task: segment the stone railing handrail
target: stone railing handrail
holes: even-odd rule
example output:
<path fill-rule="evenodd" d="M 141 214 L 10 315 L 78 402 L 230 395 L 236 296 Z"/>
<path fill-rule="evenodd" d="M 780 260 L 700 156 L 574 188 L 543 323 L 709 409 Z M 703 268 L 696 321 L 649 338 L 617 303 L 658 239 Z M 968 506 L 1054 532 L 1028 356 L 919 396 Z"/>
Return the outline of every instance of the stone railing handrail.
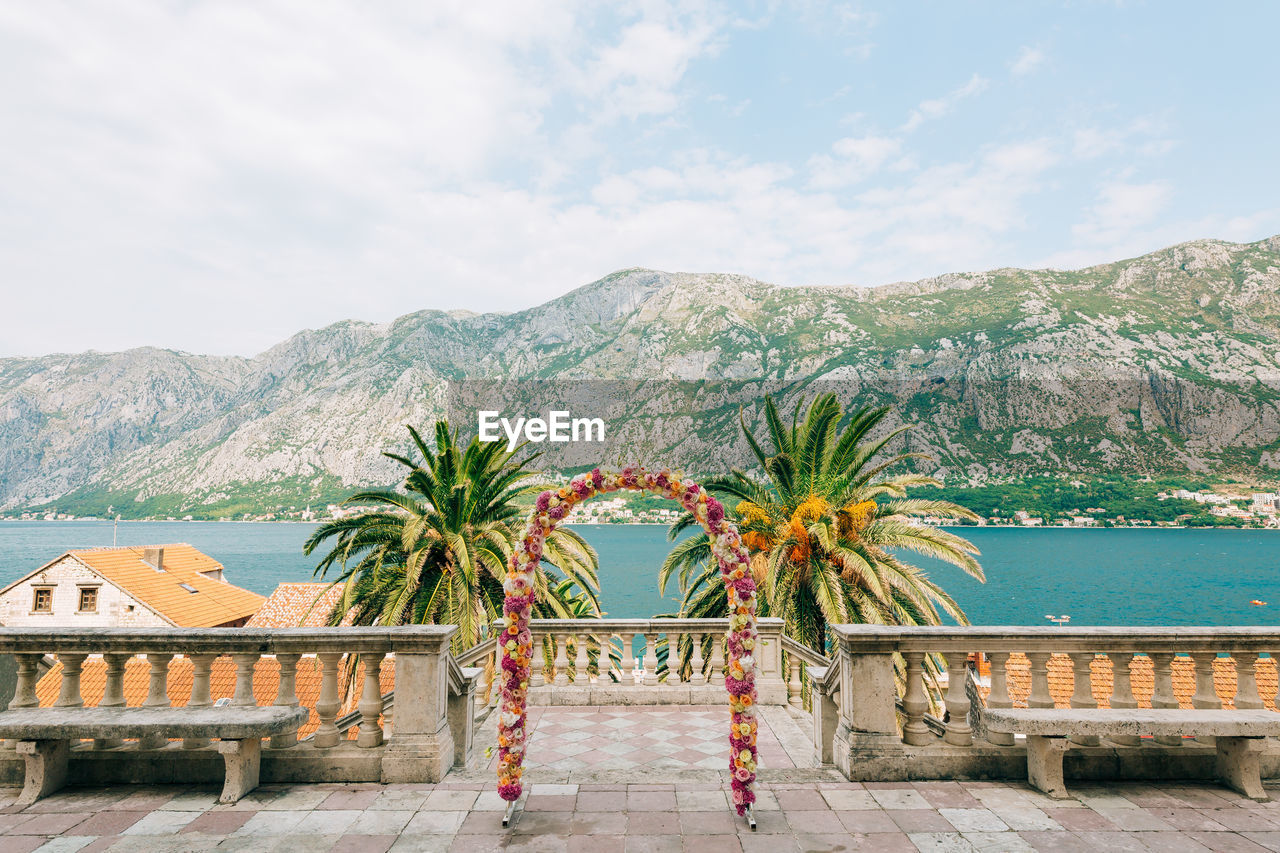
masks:
<path fill-rule="evenodd" d="M 944 626 L 909 627 L 863 625 L 832 625 L 839 643 L 848 649 L 868 653 L 879 651 L 923 651 L 944 653 L 948 651 L 1069 651 L 1083 648 L 1097 653 L 1139 651 L 1183 653 L 1213 651 L 1230 653 L 1234 649 L 1245 651 L 1280 647 L 1280 627 L 1204 627 L 976 626 L 952 627 Z"/>
<path fill-rule="evenodd" d="M 21 654 L 71 652 L 91 654 L 131 652 L 141 654 L 151 651 L 245 653 L 271 654 L 284 653 L 312 654 L 331 651 L 354 653 L 381 651 L 407 653 L 438 651 L 458 630 L 450 624 L 390 627 L 316 627 L 273 629 L 239 628 L 155 628 L 145 629 L 99 628 L 92 629 L 0 628 L 0 653 Z"/>

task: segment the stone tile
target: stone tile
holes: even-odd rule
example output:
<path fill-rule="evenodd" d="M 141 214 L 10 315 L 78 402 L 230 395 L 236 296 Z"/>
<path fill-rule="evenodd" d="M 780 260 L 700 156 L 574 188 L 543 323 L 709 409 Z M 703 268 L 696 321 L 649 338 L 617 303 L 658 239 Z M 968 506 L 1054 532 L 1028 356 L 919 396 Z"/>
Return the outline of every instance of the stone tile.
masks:
<path fill-rule="evenodd" d="M 358 815 L 356 819 L 347 830 L 348 835 L 394 836 L 403 831 L 415 813 L 407 810 L 366 810 Z"/>
<path fill-rule="evenodd" d="M 736 834 L 719 834 L 713 835 L 685 836 L 683 840 L 683 853 L 741 853 L 742 849 L 739 838 Z"/>
<path fill-rule="evenodd" d="M 932 810 L 933 806 L 916 790 L 909 788 L 876 788 L 869 791 L 879 806 L 887 810 Z"/>
<path fill-rule="evenodd" d="M 29 813 L 71 812 L 84 813 L 93 813 L 110 807 L 126 796 L 126 790 L 119 788 L 106 788 L 73 786 L 54 793 L 38 801 L 25 809 Z"/>
<path fill-rule="evenodd" d="M 1258 810 L 1243 808 L 1225 808 L 1223 809 L 1212 809 L 1198 810 L 1201 815 L 1230 831 L 1237 832 L 1254 832 L 1271 831 L 1280 829 L 1280 823 L 1277 819 L 1280 815 L 1270 816 Z"/>
<path fill-rule="evenodd" d="M 600 812 L 579 811 L 574 813 L 571 820 L 570 831 L 573 836 L 616 835 L 625 835 L 628 827 L 628 815 L 623 811 Z"/>
<path fill-rule="evenodd" d="M 338 790 L 330 793 L 316 808 L 321 809 L 348 809 L 363 810 L 371 807 L 380 795 L 379 790 Z"/>
<path fill-rule="evenodd" d="M 184 791 L 173 796 L 161 807 L 165 810 L 174 811 L 204 811 L 218 806 L 218 799 L 219 793 L 214 791 Z M 246 802 L 244 798 L 239 802 Z M 250 807 L 246 804 L 246 808 Z"/>
<path fill-rule="evenodd" d="M 574 811 L 576 804 L 577 794 L 565 795 L 544 795 L 530 794 L 525 803 L 524 808 L 528 811 Z"/>
<path fill-rule="evenodd" d="M 795 810 L 788 810 L 784 809 L 783 813 L 793 831 L 823 835 L 840 833 L 846 831 L 845 827 L 837 813 L 829 810 L 819 811 Z"/>
<path fill-rule="evenodd" d="M 29 853 L 44 845 L 49 839 L 45 836 L 9 836 L 4 839 L 4 849 L 5 853 Z"/>
<path fill-rule="evenodd" d="M 1131 834 L 1143 842 L 1151 851 L 1177 851 L 1177 853 L 1207 853 L 1211 850 L 1180 831 L 1154 831 L 1152 832 L 1136 832 Z"/>
<path fill-rule="evenodd" d="M 395 842 L 397 836 L 393 834 L 382 835 L 364 834 L 352 834 L 340 837 L 331 849 L 329 853 L 386 853 Z"/>
<path fill-rule="evenodd" d="M 1235 833 L 1214 833 L 1188 832 L 1183 834 L 1217 853 L 1263 853 L 1266 848 L 1243 836 Z"/>
<path fill-rule="evenodd" d="M 900 832 L 900 828 L 884 810 L 860 810 L 835 813 L 846 830 L 852 833 L 862 834 L 879 833 L 895 833 Z"/>
<path fill-rule="evenodd" d="M 468 816 L 467 811 L 441 811 L 420 811 L 413 815 L 401 831 L 409 834 L 432 835 L 453 835 L 459 832 Z M 500 827 L 501 815 L 493 813 L 477 813 L 486 825 Z"/>
<path fill-rule="evenodd" d="M 775 795 L 780 808 L 784 811 L 814 811 L 825 810 L 830 808 L 826 799 L 819 792 L 812 790 L 776 790 Z"/>
<path fill-rule="evenodd" d="M 628 812 L 627 835 L 639 835 L 646 836 L 676 834 L 682 832 L 678 814 L 674 812 L 644 811 L 637 812 Z"/>
<path fill-rule="evenodd" d="M 266 837 L 260 837 L 264 841 L 273 841 L 275 845 L 272 849 L 273 853 L 328 853 L 338 841 L 339 836 L 330 834 L 321 835 L 315 834 L 291 834 L 282 836 Z"/>
<path fill-rule="evenodd" d="M 739 842 L 744 853 L 800 853 L 799 844 L 793 835 L 789 834 L 781 835 L 777 834 L 739 833 Z"/>
<path fill-rule="evenodd" d="M 475 802 L 479 795 L 479 791 L 451 790 L 436 789 L 429 793 L 426 799 L 420 808 L 424 810 L 456 811 L 470 809 Z"/>
<path fill-rule="evenodd" d="M 1061 809 L 1045 809 L 1043 813 L 1066 829 L 1076 831 L 1117 831 L 1119 827 L 1100 813 L 1090 808 L 1065 808 Z"/>
<path fill-rule="evenodd" d="M 930 809 L 886 809 L 885 812 L 902 831 L 909 834 L 918 833 L 943 833 L 956 832 L 955 828 L 939 813 Z"/>
<path fill-rule="evenodd" d="M 641 811 L 662 811 L 667 812 L 676 810 L 675 791 L 629 791 L 627 797 L 627 809 L 632 812 Z"/>
<path fill-rule="evenodd" d="M 627 835 L 624 842 L 624 853 L 683 853 L 684 848 L 682 839 L 677 835 Z"/>
<path fill-rule="evenodd" d="M 626 791 L 582 791 L 577 794 L 576 809 L 581 811 L 594 812 L 616 810 L 620 811 L 626 809 L 627 799 Z"/>
<path fill-rule="evenodd" d="M 293 833 L 298 825 L 310 812 L 287 812 L 275 811 L 253 813 L 252 817 L 230 835 L 235 836 L 273 836 Z"/>
<path fill-rule="evenodd" d="M 36 849 L 36 853 L 76 853 L 97 839 L 93 836 L 63 835 L 49 840 Z"/>
<path fill-rule="evenodd" d="M 428 791 L 400 790 L 386 790 L 379 793 L 375 800 L 368 808 L 379 810 L 417 810 L 423 806 L 428 796 L 432 792 Z"/>
<path fill-rule="evenodd" d="M 1140 808 L 1121 808 L 1119 809 L 1097 809 L 1098 813 L 1110 821 L 1123 831 L 1171 831 L 1176 829 L 1172 825 L 1153 814 L 1149 810 Z"/>
<path fill-rule="evenodd" d="M 1040 853 L 1098 853 L 1089 844 L 1072 833 L 1065 831 L 1026 831 L 1017 833 L 1024 841 Z"/>
<path fill-rule="evenodd" d="M 725 810 L 729 808 L 727 794 L 722 790 L 698 790 L 694 791 L 676 791 L 677 809 L 681 811 L 710 811 Z"/>
<path fill-rule="evenodd" d="M 365 812 L 357 810 L 324 809 L 307 812 L 297 824 L 292 831 L 296 833 L 313 833 L 319 835 L 331 835 L 340 836 L 349 832 L 352 825 Z"/>
<path fill-rule="evenodd" d="M 535 813 L 521 813 L 510 830 L 511 834 L 528 835 L 563 835 L 567 836 L 571 828 L 571 813 L 557 812 L 539 812 Z"/>
<path fill-rule="evenodd" d="M 1008 826 L 991 811 L 983 808 L 942 808 L 937 811 L 944 818 L 958 831 L 962 833 L 971 832 L 998 832 L 1008 830 Z"/>
<path fill-rule="evenodd" d="M 1074 833 L 1095 851 L 1133 851 L 1133 853 L 1142 853 L 1150 848 L 1131 833 L 1115 831 L 1083 831 Z"/>
<path fill-rule="evenodd" d="M 226 836 L 236 831 L 254 815 L 250 812 L 228 811 L 199 813 L 180 830 L 184 833 L 200 833 L 209 835 Z"/>
<path fill-rule="evenodd" d="M 863 790 L 838 790 L 824 790 L 820 793 L 830 809 L 837 810 L 864 810 L 878 809 L 882 808 L 869 791 Z"/>
<path fill-rule="evenodd" d="M 91 816 L 71 829 L 67 830 L 67 834 L 92 837 L 119 834 L 146 816 L 150 812 L 138 811 L 126 811 L 111 809 L 97 813 Z"/>
<path fill-rule="evenodd" d="M 474 835 L 465 835 L 459 834 L 453 838 L 445 849 L 452 853 L 498 853 L 507 849 L 508 837 L 490 834 Z M 392 853 L 410 853 L 414 848 L 408 847 L 404 850 L 399 850 L 398 845 L 410 836 L 401 836 L 401 840 L 392 849 Z"/>
<path fill-rule="evenodd" d="M 989 806 L 990 810 L 1013 830 L 1018 832 L 1029 831 L 1057 831 L 1062 830 L 1062 826 L 1040 809 L 1028 804 L 1021 806 Z"/>
<path fill-rule="evenodd" d="M 576 784 L 557 784 L 541 783 L 531 785 L 529 791 L 530 796 L 540 796 L 544 795 L 557 796 L 576 796 L 579 792 L 579 786 Z"/>
<path fill-rule="evenodd" d="M 742 820 L 726 808 L 713 811 L 687 811 L 679 813 L 679 822 L 683 836 L 736 834 L 737 829 L 737 821 Z"/>
<path fill-rule="evenodd" d="M 942 833 L 912 833 L 908 836 L 912 842 L 921 853 L 975 853 L 976 848 L 961 833 Z"/>
<path fill-rule="evenodd" d="M 969 832 L 963 834 L 973 847 L 982 853 L 1035 853 L 1035 849 L 1017 834 L 1013 832 Z"/>
<path fill-rule="evenodd" d="M 37 836 L 59 835 L 84 822 L 92 816 L 87 814 L 55 812 L 24 815 L 27 819 L 17 824 L 6 831 L 6 835 Z"/>
<path fill-rule="evenodd" d="M 625 837 L 620 835 L 607 835 L 579 836 L 575 835 L 568 838 L 567 853 L 625 853 Z"/>
<path fill-rule="evenodd" d="M 1257 844 L 1271 851 L 1280 851 L 1280 831 L 1268 831 L 1266 832 L 1244 832 L 1240 834 Z"/>
<path fill-rule="evenodd" d="M 493 811 L 504 812 L 507 806 L 507 802 L 501 799 L 496 790 L 481 791 L 475 802 L 471 807 L 472 811 Z"/>

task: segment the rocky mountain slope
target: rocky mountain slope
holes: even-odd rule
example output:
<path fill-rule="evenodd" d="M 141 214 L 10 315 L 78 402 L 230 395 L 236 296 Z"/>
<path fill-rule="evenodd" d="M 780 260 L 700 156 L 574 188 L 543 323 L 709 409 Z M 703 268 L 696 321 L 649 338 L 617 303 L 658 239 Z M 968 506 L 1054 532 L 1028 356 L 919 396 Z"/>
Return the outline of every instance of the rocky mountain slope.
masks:
<path fill-rule="evenodd" d="M 451 410 L 463 430 L 475 430 L 472 403 L 488 397 L 507 413 L 525 416 L 554 401 L 575 398 L 574 414 L 605 416 L 611 423 L 609 446 L 559 448 L 547 461 L 561 467 L 632 458 L 675 461 L 694 472 L 716 471 L 746 460 L 735 427 L 739 403 L 750 422 L 766 389 L 794 399 L 831 387 L 852 403 L 894 402 L 896 421 L 916 423 L 905 444 L 936 459 L 923 465 L 955 483 L 976 483 L 1046 473 L 1131 473 L 1136 476 L 1187 472 L 1267 483 L 1280 475 L 1280 237 L 1245 245 L 1199 240 L 1130 260 L 1070 272 L 1005 269 L 877 287 L 779 287 L 737 276 L 623 270 L 535 308 L 511 314 L 420 311 L 383 325 L 349 321 L 297 335 L 252 359 L 211 357 L 146 348 L 125 352 L 0 359 L 0 510 L 54 504 L 76 511 L 231 511 L 325 499 L 357 485 L 390 483 L 396 469 L 378 451 L 404 446 L 404 423 L 424 424 Z"/>

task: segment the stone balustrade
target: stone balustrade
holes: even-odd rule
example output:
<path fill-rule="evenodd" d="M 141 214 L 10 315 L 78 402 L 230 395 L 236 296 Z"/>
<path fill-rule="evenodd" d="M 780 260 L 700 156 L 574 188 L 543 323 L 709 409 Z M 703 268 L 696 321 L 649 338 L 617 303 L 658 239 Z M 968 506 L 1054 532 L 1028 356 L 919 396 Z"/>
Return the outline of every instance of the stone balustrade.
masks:
<path fill-rule="evenodd" d="M 15 655 L 18 681 L 9 709 L 38 707 L 37 682 L 54 660 L 61 666 L 56 707 L 83 706 L 82 677 L 86 662 L 98 657 L 105 672 L 99 707 L 124 707 L 127 669 L 131 659 L 141 658 L 147 668 L 144 706 L 204 708 L 259 705 L 300 706 L 297 684 L 300 663 L 319 673 L 319 690 L 310 708 L 319 724 L 303 742 L 296 731 L 273 736 L 262 758 L 263 781 L 438 781 L 456 764 L 471 758 L 474 689 L 479 670 L 463 669 L 448 651 L 454 626 L 410 626 L 394 628 L 198 629 L 0 629 L 0 652 Z M 139 741 L 97 740 L 73 751 L 73 772 L 84 781 L 189 781 L 220 777 L 219 759 L 205 737 L 173 741 L 162 734 Z M 228 658 L 235 670 L 232 695 L 214 703 L 210 683 L 218 658 Z M 392 668 L 400 702 L 394 721 L 382 689 L 384 668 Z M 10 754 L 0 753 L 0 779 L 21 779 L 21 764 Z M 171 673 L 175 661 L 185 658 L 183 688 L 178 688 Z M 256 695 L 254 682 L 273 684 L 273 696 Z M 340 711 L 354 700 L 355 716 L 338 717 Z"/>
<path fill-rule="evenodd" d="M 851 779 L 882 781 L 931 778 L 1015 778 L 1026 772 L 1023 739 L 983 729 L 984 708 L 1069 706 L 1075 708 L 1276 708 L 1274 655 L 1280 650 L 1280 630 L 1269 628 L 928 627 L 916 628 L 834 625 L 835 659 L 830 667 L 809 669 L 818 755 Z M 1081 778 L 1212 778 L 1212 739 L 1115 737 L 1104 741 L 1086 736 L 1074 738 L 1066 772 Z M 1264 776 L 1280 774 L 1280 750 L 1269 744 L 1263 759 Z"/>
<path fill-rule="evenodd" d="M 723 673 L 728 619 L 531 619 L 535 656 L 529 702 L 540 705 L 717 704 L 726 700 Z M 760 635 L 758 701 L 767 704 L 786 704 L 787 691 L 782 672 L 782 619 L 763 618 L 756 623 Z M 501 621 L 493 628 L 499 636 L 504 627 Z"/>

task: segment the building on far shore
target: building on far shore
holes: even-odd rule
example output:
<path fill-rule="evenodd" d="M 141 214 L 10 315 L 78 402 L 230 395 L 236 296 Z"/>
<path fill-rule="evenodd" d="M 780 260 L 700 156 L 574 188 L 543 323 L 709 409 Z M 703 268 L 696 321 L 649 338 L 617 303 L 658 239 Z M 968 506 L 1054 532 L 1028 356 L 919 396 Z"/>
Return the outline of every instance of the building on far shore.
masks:
<path fill-rule="evenodd" d="M 10 627 L 191 627 L 242 627 L 262 606 L 265 597 L 226 582 L 223 565 L 187 543 L 143 547 L 114 547 L 71 550 L 0 590 L 0 623 Z"/>

